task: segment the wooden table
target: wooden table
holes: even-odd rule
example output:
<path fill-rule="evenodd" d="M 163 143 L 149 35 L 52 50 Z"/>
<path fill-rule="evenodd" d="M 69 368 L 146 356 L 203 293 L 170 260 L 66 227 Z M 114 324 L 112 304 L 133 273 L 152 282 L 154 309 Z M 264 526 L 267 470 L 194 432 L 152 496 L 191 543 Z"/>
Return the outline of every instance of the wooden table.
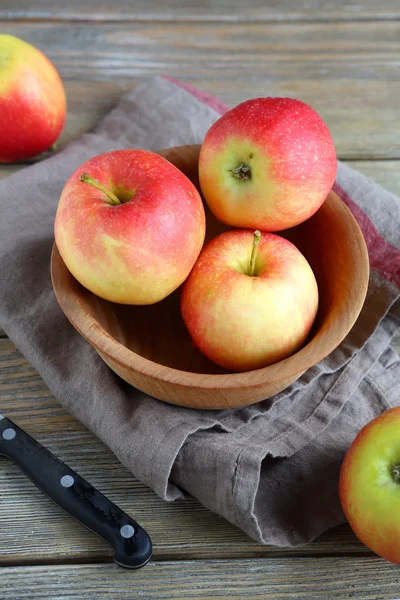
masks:
<path fill-rule="evenodd" d="M 310 103 L 323 116 L 331 130 L 340 158 L 400 195 L 400 4 L 399 0 L 323 0 L 267 2 L 263 0 L 173 1 L 151 0 L 70 0 L 62 3 L 51 0 L 0 0 L 1 32 L 12 33 L 41 48 L 56 64 L 65 82 L 70 111 L 60 145 L 88 130 L 115 104 L 121 94 L 149 76 L 165 73 L 214 93 L 231 106 L 256 95 L 293 96 Z M 370 553 L 345 525 L 329 531 L 307 547 L 294 550 L 262 547 L 221 518 L 209 512 L 194 500 L 166 504 L 124 469 L 110 451 L 57 403 L 39 376 L 3 333 L 0 342 L 0 409 L 143 524 L 154 540 L 154 556 L 149 566 L 137 572 L 126 571 L 113 564 L 109 546 L 62 513 L 31 484 L 12 463 L 0 457 L 0 598 L 24 599 L 181 598 L 359 598 L 400 598 L 400 570 Z M 0 178 L 22 167 L 1 166 Z"/>

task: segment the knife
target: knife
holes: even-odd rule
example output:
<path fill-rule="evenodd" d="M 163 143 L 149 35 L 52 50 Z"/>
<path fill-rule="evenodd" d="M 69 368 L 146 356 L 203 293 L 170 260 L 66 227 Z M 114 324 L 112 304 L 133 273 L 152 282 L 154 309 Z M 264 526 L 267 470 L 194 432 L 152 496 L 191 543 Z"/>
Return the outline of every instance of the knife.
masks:
<path fill-rule="evenodd" d="M 0 414 L 0 454 L 9 458 L 55 503 L 76 520 L 111 544 L 113 548 L 115 562 L 124 568 L 137 569 L 146 565 L 152 555 L 152 545 L 150 537 L 142 527 L 118 507 L 80 476 L 9 419 Z"/>

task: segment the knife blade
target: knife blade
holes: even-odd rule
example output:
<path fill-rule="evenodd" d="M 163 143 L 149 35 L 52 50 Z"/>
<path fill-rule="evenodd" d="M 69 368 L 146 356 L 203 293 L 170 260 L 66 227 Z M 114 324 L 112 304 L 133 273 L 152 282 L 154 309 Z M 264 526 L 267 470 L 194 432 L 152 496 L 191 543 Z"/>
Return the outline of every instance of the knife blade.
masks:
<path fill-rule="evenodd" d="M 125 568 L 137 569 L 146 565 L 152 555 L 152 544 L 148 533 L 135 521 L 105 496 L 7 417 L 0 415 L 0 454 L 9 458 L 56 504 L 72 517 L 112 545 L 114 552 L 114 559 L 117 564 Z"/>

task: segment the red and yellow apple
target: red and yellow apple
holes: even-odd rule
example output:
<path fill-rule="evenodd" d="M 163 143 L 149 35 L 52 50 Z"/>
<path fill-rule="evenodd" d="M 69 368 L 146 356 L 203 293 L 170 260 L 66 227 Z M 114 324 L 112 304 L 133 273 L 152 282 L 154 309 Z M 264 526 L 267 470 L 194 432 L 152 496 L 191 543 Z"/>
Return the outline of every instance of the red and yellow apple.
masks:
<path fill-rule="evenodd" d="M 346 517 L 354 532 L 361 541 L 378 555 L 396 564 L 400 564 L 400 406 L 386 411 L 368 423 L 358 434 L 348 450 L 343 462 L 340 475 L 339 490 L 340 500 Z"/>
<path fill-rule="evenodd" d="M 63 85 L 56 69 L 50 60 L 39 50 L 26 42 L 11 35 L 0 33 L 0 162 L 7 163 L 32 157 L 50 148 L 60 135 L 66 116 L 66 99 Z"/>
<path fill-rule="evenodd" d="M 205 216 L 203 204 L 198 191 L 187 177 L 166 159 L 154 153 L 142 150 L 119 150 L 100 155 L 89 160 L 76 170 L 67 182 L 62 192 L 57 211 L 55 223 L 55 238 L 58 249 L 68 269 L 81 284 L 100 297 L 113 302 L 127 304 L 152 304 L 163 299 L 173 291 L 186 279 L 196 260 L 204 243 L 205 231 Z"/>
<path fill-rule="evenodd" d="M 212 361 L 232 371 L 245 371 L 266 366 L 284 359 L 299 349 L 306 340 L 316 316 L 318 305 L 318 289 L 316 280 L 310 265 L 298 249 L 286 239 L 271 233 L 243 230 L 231 230 L 218 236 L 206 244 L 182 289 L 181 298 L 181 310 L 184 321 L 195 344 Z"/>
<path fill-rule="evenodd" d="M 328 128 L 318 114 L 308 105 L 298 100 L 287 98 L 259 98 L 246 101 L 232 109 L 216 121 L 208 131 L 202 144 L 199 162 L 199 174 L 201 189 L 210 209 L 219 220 L 234 227 L 259 229 L 269 231 L 279 231 L 299 224 L 315 213 L 325 199 L 334 182 L 337 168 L 335 148 Z"/>

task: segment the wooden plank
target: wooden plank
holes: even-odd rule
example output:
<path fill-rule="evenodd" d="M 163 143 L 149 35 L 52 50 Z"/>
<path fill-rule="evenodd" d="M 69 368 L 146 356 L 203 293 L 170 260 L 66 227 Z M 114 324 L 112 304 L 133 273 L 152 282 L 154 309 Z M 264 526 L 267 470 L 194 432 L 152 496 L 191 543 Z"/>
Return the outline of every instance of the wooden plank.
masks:
<path fill-rule="evenodd" d="M 304 0 L 293 2 L 293 0 L 280 0 L 280 2 L 266 2 L 262 0 L 253 0 L 246 2 L 239 0 L 220 0 L 216 2 L 200 2 L 196 0 L 169 0 L 168 4 L 155 0 L 118 0 L 111 3 L 104 0 L 71 0 L 67 3 L 55 3 L 51 0 L 43 0 L 33 3 L 29 0 L 3 0 L 0 9 L 0 19 L 38 20 L 42 19 L 57 20 L 120 21 L 149 21 L 153 20 L 170 21 L 202 21 L 247 22 L 262 21 L 266 22 L 330 20 L 337 21 L 349 20 L 394 19 L 400 17 L 400 8 L 397 0 L 383 0 L 377 4 L 374 0 L 337 0 L 333 2 L 329 0 Z"/>
<path fill-rule="evenodd" d="M 361 172 L 374 181 L 393 193 L 400 197 L 400 179 L 399 175 L 400 165 L 400 161 L 387 161 L 384 160 L 380 161 L 343 161 L 349 166 Z"/>
<path fill-rule="evenodd" d="M 339 553 L 368 553 L 367 549 L 356 539 L 348 526 L 342 526 L 327 532 L 309 546 L 291 550 L 261 546 L 225 520 L 209 511 L 193 499 L 171 503 L 163 502 L 148 488 L 136 480 L 104 445 L 56 402 L 42 380 L 9 340 L 0 340 L 0 411 L 12 419 L 135 518 L 149 531 L 154 543 L 155 558 L 172 558 L 247 557 Z M 1 530 L 0 543 L 0 564 L 32 563 L 60 560 L 98 560 L 111 557 L 111 550 L 107 544 L 69 518 L 46 497 L 9 461 L 0 456 L 0 488 L 1 492 L 0 513 Z"/>
<path fill-rule="evenodd" d="M 312 105 L 326 121 L 331 130 L 340 157 L 353 159 L 400 158 L 400 78 L 398 64 L 400 45 L 400 21 L 368 23 L 348 22 L 286 24 L 227 24 L 207 23 L 189 24 L 177 23 L 107 24 L 76 23 L 73 28 L 64 23 L 5 23 L 2 31 L 21 37 L 43 49 L 55 63 L 67 84 L 67 94 L 72 114 L 77 115 L 78 121 L 70 120 L 64 142 L 72 131 L 89 130 L 117 99 L 121 91 L 150 76 L 164 73 L 213 93 L 232 106 L 250 97 L 270 95 L 297 97 Z M 86 82 L 92 80 L 109 81 L 102 87 Z M 82 112 L 74 111 L 79 104 Z"/>
<path fill-rule="evenodd" d="M 277 559 L 185 561 L 171 562 L 152 562 L 139 571 L 131 572 L 109 564 L 47 566 L 4 568 L 0 571 L 0 588 L 3 592 L 2 597 L 17 600 L 73 599 L 77 600 L 137 598 L 148 600 L 172 599 L 227 600 L 232 598 L 274 600 L 314 598 L 373 600 L 399 599 L 400 573 L 398 567 L 377 557 L 303 558 Z"/>

